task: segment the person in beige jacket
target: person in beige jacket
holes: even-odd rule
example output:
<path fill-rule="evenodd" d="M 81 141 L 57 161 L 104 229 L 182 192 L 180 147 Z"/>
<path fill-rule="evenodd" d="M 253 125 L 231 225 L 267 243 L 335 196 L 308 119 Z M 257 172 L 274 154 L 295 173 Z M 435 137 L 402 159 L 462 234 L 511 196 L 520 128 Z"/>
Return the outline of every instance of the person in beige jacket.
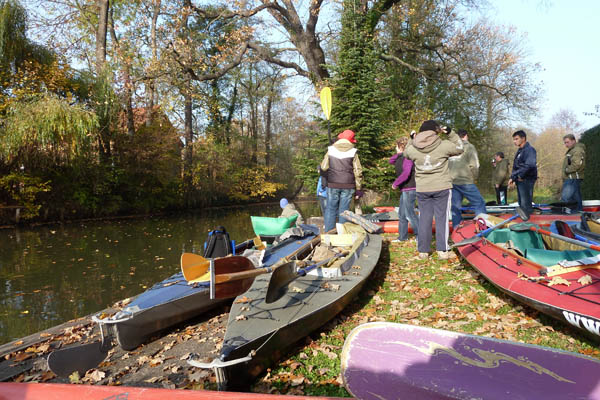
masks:
<path fill-rule="evenodd" d="M 509 165 L 508 161 L 505 157 L 503 152 L 499 151 L 494 156 L 492 162 L 494 167 L 493 174 L 492 178 L 496 194 L 496 201 L 498 205 L 507 205 L 507 197 L 508 181 L 510 176 Z"/>
<path fill-rule="evenodd" d="M 452 180 L 449 170 L 448 163 L 448 158 L 463 153 L 463 143 L 456 133 L 450 131 L 450 129 L 441 127 L 439 123 L 431 119 L 422 123 L 419 131 L 405 149 L 404 156 L 413 161 L 415 165 L 415 174 L 417 198 L 420 212 L 417 238 L 418 244 L 419 258 L 424 259 L 428 258 L 431 250 L 432 228 L 434 216 L 436 223 L 436 248 L 440 259 L 456 258 L 456 254 L 449 250 L 448 240 L 449 236 L 448 220 L 450 215 Z"/>

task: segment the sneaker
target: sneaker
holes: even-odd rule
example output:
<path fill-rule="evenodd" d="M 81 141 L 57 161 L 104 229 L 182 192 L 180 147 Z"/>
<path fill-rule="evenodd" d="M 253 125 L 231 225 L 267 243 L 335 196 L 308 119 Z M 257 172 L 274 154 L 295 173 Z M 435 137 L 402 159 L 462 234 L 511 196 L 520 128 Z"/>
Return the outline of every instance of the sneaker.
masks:
<path fill-rule="evenodd" d="M 452 251 L 438 251 L 438 256 L 440 260 L 454 260 L 458 258 L 458 256 Z"/>
<path fill-rule="evenodd" d="M 429 253 L 419 253 L 418 256 L 419 259 L 423 260 L 429 258 Z"/>
<path fill-rule="evenodd" d="M 390 242 L 392 243 L 402 243 L 407 241 L 409 239 L 403 240 L 399 239 L 395 239 Z"/>

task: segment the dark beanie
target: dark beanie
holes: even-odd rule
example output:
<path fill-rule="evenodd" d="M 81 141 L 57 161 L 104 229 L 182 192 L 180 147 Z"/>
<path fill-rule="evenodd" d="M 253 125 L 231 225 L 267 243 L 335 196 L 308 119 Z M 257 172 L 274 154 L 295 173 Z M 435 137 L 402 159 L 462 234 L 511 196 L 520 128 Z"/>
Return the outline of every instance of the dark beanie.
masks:
<path fill-rule="evenodd" d="M 439 125 L 436 121 L 432 120 L 428 120 L 423 122 L 419 129 L 419 132 L 430 131 L 438 132 L 437 131 L 438 127 L 439 129 Z"/>

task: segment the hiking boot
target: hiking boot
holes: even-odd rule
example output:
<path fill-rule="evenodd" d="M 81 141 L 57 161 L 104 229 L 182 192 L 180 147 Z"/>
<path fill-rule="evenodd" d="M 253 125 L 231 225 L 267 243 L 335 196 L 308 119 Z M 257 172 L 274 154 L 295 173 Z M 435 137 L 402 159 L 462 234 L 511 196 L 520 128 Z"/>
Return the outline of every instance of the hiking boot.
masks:
<path fill-rule="evenodd" d="M 418 258 L 422 260 L 430 258 L 429 257 L 429 253 L 419 253 L 418 256 Z"/>
<path fill-rule="evenodd" d="M 438 256 L 440 260 L 454 260 L 458 258 L 458 256 L 452 251 L 438 251 Z"/>

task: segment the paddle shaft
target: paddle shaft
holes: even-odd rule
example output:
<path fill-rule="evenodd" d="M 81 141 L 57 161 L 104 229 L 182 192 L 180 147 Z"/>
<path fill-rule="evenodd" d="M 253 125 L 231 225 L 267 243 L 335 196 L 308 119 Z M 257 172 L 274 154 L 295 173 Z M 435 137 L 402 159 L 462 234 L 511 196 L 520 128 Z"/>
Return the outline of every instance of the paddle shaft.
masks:
<path fill-rule="evenodd" d="M 232 273 L 216 274 L 215 277 L 215 284 L 225 283 L 226 282 L 246 279 L 249 278 L 253 278 L 259 275 L 269 273 L 273 271 L 273 267 L 268 267 L 264 268 L 259 268 L 252 270 Z"/>
<path fill-rule="evenodd" d="M 471 237 L 467 238 L 460 242 L 453 244 L 451 248 L 459 247 L 478 242 L 480 238 L 481 238 L 488 233 L 507 224 L 521 215 L 517 214 L 491 227 L 486 229 Z"/>
<path fill-rule="evenodd" d="M 529 230 L 555 238 L 569 243 L 588 248 L 593 250 L 600 251 L 600 246 L 595 245 L 581 241 L 576 239 L 572 239 L 565 236 L 559 235 L 549 231 L 544 230 L 538 227 L 532 226 L 528 228 Z"/>

